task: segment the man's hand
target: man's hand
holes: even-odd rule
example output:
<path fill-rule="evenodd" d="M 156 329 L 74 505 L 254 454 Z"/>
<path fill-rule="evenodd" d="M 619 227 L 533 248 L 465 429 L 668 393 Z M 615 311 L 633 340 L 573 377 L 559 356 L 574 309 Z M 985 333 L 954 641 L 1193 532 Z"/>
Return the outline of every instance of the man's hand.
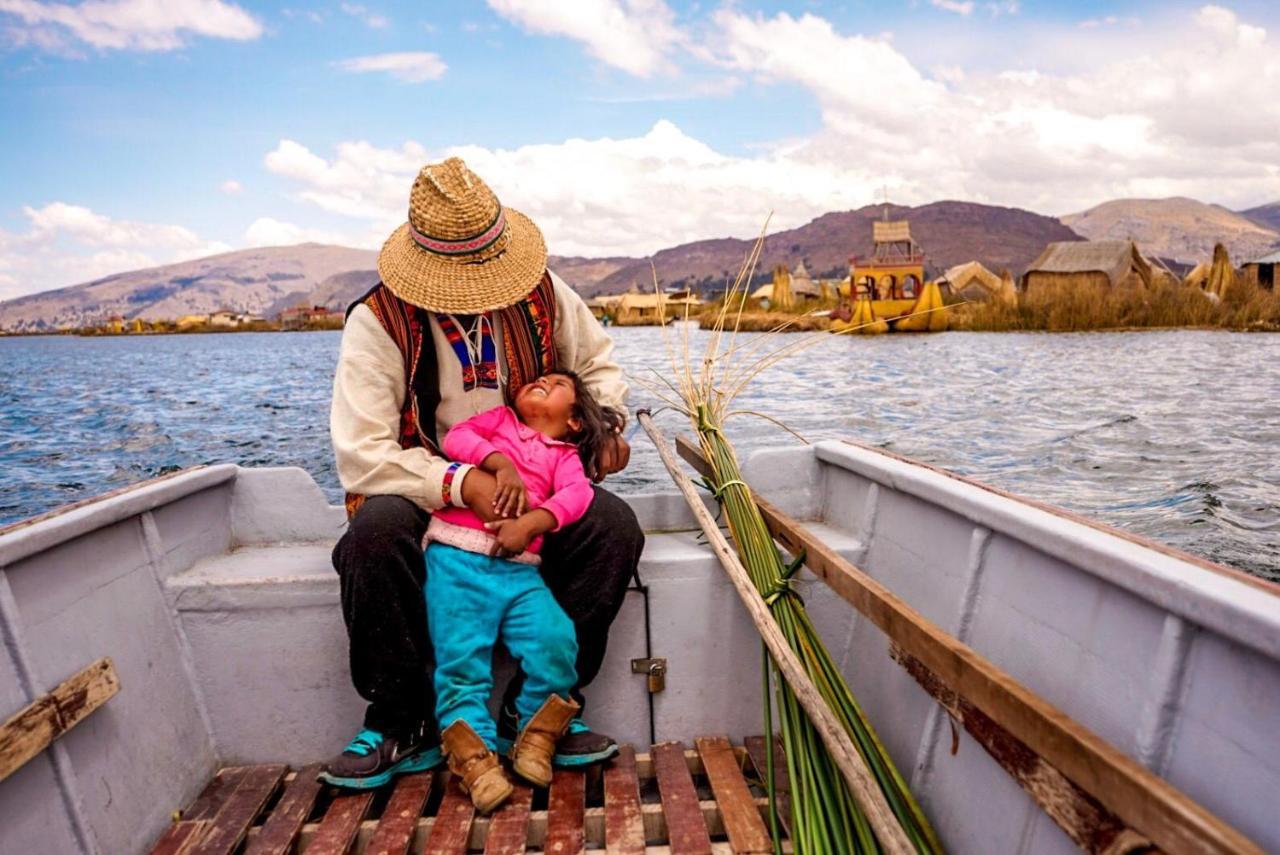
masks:
<path fill-rule="evenodd" d="M 503 519 L 487 522 L 485 527 L 495 535 L 494 556 L 504 558 L 514 557 L 525 551 L 535 538 L 553 529 L 556 524 L 555 516 L 545 509 L 535 509 L 515 519 Z"/>
<path fill-rule="evenodd" d="M 605 476 L 621 471 L 629 464 L 630 446 L 626 439 L 620 434 L 616 434 L 611 437 L 611 441 L 604 446 L 601 452 L 598 477 L 595 479 L 597 483 L 603 480 Z"/>
<path fill-rule="evenodd" d="M 496 489 L 496 481 L 495 476 L 478 468 L 471 468 L 463 479 L 462 488 L 462 498 L 467 507 L 479 516 L 481 520 L 486 522 L 498 519 L 494 506 L 494 500 Z"/>

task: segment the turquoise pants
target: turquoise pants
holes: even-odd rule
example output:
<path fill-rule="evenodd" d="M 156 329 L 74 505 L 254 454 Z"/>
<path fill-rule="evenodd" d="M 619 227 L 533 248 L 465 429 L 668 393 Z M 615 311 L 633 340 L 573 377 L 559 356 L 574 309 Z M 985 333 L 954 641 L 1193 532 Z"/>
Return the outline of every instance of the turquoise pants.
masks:
<path fill-rule="evenodd" d="M 460 718 L 465 720 L 492 750 L 496 745 L 496 726 L 486 704 L 493 689 L 492 658 L 495 641 L 501 639 L 527 677 L 515 704 L 522 723 L 528 721 L 552 693 L 568 700 L 576 679 L 577 640 L 575 628 L 544 583 L 537 567 L 466 551 L 433 542 L 427 547 L 425 594 L 429 632 L 436 659 L 435 684 L 437 721 L 442 730 Z"/>

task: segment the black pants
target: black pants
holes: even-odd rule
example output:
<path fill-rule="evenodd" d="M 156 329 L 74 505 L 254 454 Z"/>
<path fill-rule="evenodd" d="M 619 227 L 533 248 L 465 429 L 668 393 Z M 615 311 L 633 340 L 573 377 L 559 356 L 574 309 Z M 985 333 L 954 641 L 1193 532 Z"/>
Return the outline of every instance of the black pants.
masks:
<path fill-rule="evenodd" d="M 350 668 L 355 688 L 369 703 L 364 726 L 385 732 L 401 730 L 423 720 L 434 721 L 433 660 L 427 629 L 423 589 L 425 569 L 421 543 L 430 515 L 400 496 L 372 496 L 363 503 L 333 551 L 333 563 L 339 575 L 342 608 L 350 643 Z M 621 606 L 628 583 L 635 572 L 645 540 L 633 511 L 623 500 L 597 486 L 593 502 L 581 521 L 544 537 L 542 573 L 546 583 L 575 626 L 579 650 L 576 665 L 579 683 L 573 694 L 581 700 L 579 689 L 594 680 L 604 658 L 609 628 Z"/>

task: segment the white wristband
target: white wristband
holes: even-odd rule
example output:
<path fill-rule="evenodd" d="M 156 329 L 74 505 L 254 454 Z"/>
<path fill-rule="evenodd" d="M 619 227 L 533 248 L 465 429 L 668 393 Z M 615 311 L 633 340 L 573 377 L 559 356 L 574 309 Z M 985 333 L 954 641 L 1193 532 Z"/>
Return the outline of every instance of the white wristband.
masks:
<path fill-rule="evenodd" d="M 450 504 L 455 507 L 461 508 L 465 508 L 466 504 L 463 497 L 463 485 L 466 477 L 475 466 L 468 464 L 461 464 L 455 472 L 451 487 Z"/>

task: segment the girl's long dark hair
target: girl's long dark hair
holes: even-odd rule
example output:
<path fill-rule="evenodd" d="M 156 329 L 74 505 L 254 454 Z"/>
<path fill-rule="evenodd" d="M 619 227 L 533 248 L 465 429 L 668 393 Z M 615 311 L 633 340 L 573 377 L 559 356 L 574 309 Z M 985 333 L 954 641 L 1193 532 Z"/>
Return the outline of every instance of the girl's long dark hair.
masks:
<path fill-rule="evenodd" d="M 580 428 L 570 433 L 566 440 L 576 445 L 586 474 L 593 482 L 602 479 L 601 462 L 604 449 L 612 437 L 621 430 L 625 422 L 625 415 L 616 408 L 603 406 L 597 402 L 582 380 L 576 373 L 566 370 L 554 370 L 547 374 L 568 377 L 574 384 L 575 402 L 572 415 L 580 424 Z"/>

